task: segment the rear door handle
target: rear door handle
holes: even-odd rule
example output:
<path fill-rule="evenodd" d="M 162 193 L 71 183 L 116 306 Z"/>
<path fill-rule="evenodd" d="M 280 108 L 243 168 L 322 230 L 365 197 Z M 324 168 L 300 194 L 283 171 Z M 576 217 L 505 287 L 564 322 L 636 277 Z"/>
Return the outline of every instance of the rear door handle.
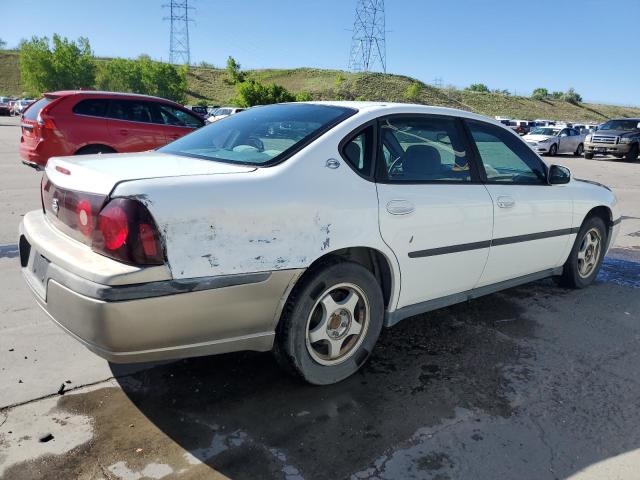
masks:
<path fill-rule="evenodd" d="M 412 213 L 415 209 L 414 205 L 410 202 L 402 199 L 392 200 L 387 203 L 386 208 L 388 212 L 393 215 L 406 215 Z"/>
<path fill-rule="evenodd" d="M 503 208 L 511 208 L 515 206 L 515 201 L 512 197 L 504 196 L 498 196 L 496 204 L 497 203 L 498 207 Z"/>

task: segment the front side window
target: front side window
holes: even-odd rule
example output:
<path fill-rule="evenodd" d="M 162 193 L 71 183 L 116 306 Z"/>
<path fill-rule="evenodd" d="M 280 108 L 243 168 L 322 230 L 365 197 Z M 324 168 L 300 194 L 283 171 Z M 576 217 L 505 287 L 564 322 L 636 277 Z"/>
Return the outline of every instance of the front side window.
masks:
<path fill-rule="evenodd" d="M 355 113 L 354 109 L 325 105 L 303 104 L 280 104 L 253 108 L 197 130 L 159 149 L 162 152 L 230 163 L 260 166 L 267 166 L 277 162 L 306 144 L 318 135 Z"/>
<path fill-rule="evenodd" d="M 182 110 L 166 104 L 157 104 L 163 123 L 167 125 L 180 126 L 195 128 L 201 127 L 204 123 L 202 120 Z"/>
<path fill-rule="evenodd" d="M 487 182 L 525 184 L 546 184 L 546 171 L 542 163 L 534 152 L 521 140 L 510 132 L 494 125 L 473 121 L 468 121 L 472 137 L 477 147 L 487 178 Z"/>
<path fill-rule="evenodd" d="M 468 182 L 472 180 L 469 160 L 457 121 L 452 118 L 429 116 L 411 116 L 409 117 L 392 117 L 380 120 L 379 126 L 385 163 L 384 168 L 388 180 L 395 182 Z"/>

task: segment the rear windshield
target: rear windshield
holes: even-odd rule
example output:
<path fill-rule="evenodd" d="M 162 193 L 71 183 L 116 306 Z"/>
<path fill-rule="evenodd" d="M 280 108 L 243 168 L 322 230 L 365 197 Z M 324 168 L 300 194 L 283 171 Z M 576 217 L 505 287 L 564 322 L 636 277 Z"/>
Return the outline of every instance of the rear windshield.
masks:
<path fill-rule="evenodd" d="M 44 106 L 56 99 L 47 97 L 43 97 L 28 108 L 25 113 L 23 118 L 29 120 L 36 121 L 38 115 Z"/>
<path fill-rule="evenodd" d="M 249 165 L 264 166 L 276 163 L 296 151 L 317 136 L 356 112 L 352 109 L 333 106 L 306 104 L 280 104 L 252 108 L 220 120 L 181 138 L 159 149 L 160 152 L 194 157 L 217 161 Z"/>

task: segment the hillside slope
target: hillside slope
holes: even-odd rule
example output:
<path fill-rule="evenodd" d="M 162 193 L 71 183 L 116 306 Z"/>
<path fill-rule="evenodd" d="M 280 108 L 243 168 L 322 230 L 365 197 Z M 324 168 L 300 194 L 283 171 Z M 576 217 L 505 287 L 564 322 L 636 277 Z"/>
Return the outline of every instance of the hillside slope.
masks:
<path fill-rule="evenodd" d="M 373 100 L 407 102 L 406 88 L 417 82 L 422 88 L 417 102 L 422 104 L 453 107 L 472 111 L 489 116 L 501 115 L 524 119 L 545 118 L 578 121 L 601 122 L 609 118 L 620 117 L 640 117 L 640 108 L 595 104 L 572 105 L 566 102 L 549 100 L 534 100 L 527 97 L 517 97 L 491 93 L 479 93 L 448 89 L 439 89 L 405 76 L 374 73 L 353 73 L 335 70 L 302 68 L 298 69 L 273 69 L 247 71 L 248 78 L 267 83 L 273 82 L 281 85 L 294 93 L 307 92 L 315 99 Z M 234 87 L 226 82 L 226 72 L 221 69 L 192 67 L 188 77 L 187 103 L 205 101 L 209 104 L 232 104 L 236 93 Z M 22 90 L 16 52 L 0 51 L 0 95 L 22 95 Z"/>

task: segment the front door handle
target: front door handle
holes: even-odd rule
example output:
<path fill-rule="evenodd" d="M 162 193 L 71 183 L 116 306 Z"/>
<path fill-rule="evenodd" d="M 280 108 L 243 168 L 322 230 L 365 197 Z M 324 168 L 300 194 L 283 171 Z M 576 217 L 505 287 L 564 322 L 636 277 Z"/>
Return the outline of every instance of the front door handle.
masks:
<path fill-rule="evenodd" d="M 121 135 L 126 136 L 128 135 L 129 131 L 125 129 L 120 129 L 119 132 Z"/>
<path fill-rule="evenodd" d="M 406 215 L 414 212 L 415 208 L 413 204 L 406 200 L 398 199 L 396 200 L 392 200 L 387 203 L 386 208 L 388 212 L 393 215 Z"/>
<path fill-rule="evenodd" d="M 498 207 L 503 208 L 511 208 L 515 206 L 515 201 L 512 197 L 504 196 L 498 196 L 496 204 L 497 203 Z"/>

